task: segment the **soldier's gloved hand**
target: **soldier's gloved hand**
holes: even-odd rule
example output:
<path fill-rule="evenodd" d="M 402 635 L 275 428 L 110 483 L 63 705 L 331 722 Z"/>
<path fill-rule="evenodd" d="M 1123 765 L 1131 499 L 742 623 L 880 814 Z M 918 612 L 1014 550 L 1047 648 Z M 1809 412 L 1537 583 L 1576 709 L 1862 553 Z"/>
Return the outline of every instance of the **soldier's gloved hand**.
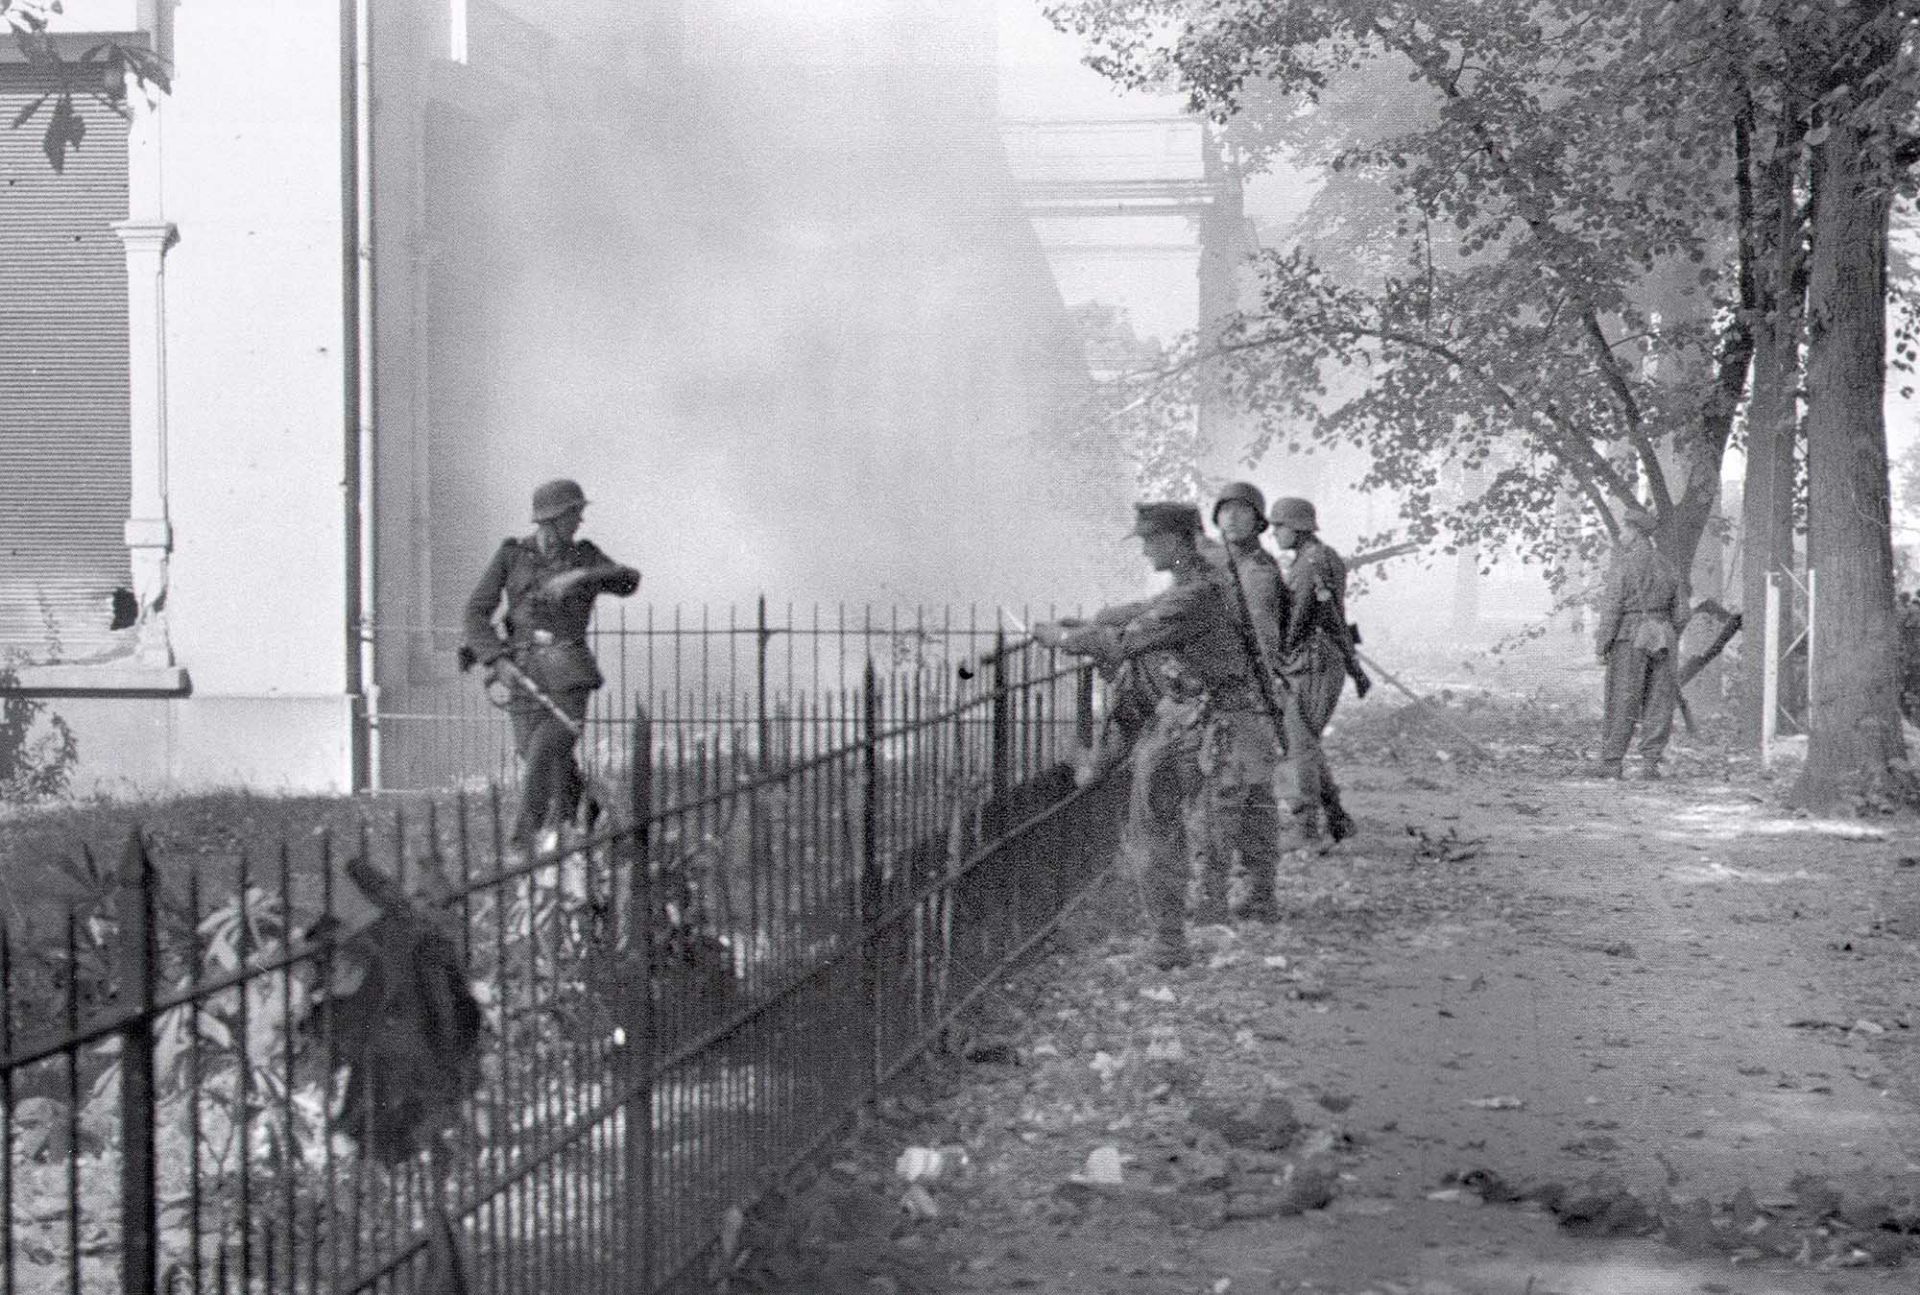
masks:
<path fill-rule="evenodd" d="M 1357 671 L 1353 676 L 1356 698 L 1364 700 L 1372 686 L 1372 680 L 1365 670 Z"/>

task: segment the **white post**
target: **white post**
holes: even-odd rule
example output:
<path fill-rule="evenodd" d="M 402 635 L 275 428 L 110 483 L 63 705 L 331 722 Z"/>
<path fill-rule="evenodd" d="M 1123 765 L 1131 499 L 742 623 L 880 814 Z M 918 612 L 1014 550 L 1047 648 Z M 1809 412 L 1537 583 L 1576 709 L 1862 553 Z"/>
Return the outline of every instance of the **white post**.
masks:
<path fill-rule="evenodd" d="M 142 85 L 129 86 L 129 218 L 113 225 L 126 254 L 128 289 L 131 492 L 125 531 L 137 608 L 135 660 L 141 665 L 161 667 L 174 665 L 165 607 L 171 537 L 167 498 L 168 443 L 165 332 L 164 257 L 175 238 L 175 226 L 162 217 L 159 170 L 160 109 Z"/>
<path fill-rule="evenodd" d="M 1763 768 L 1770 767 L 1773 743 L 1777 732 L 1779 671 L 1781 642 L 1780 611 L 1781 595 L 1779 572 L 1769 572 L 1766 579 L 1765 618 L 1763 645 L 1763 710 L 1761 730 L 1761 762 Z"/>
<path fill-rule="evenodd" d="M 1816 653 L 1817 601 L 1817 571 L 1810 566 L 1807 573 L 1807 626 L 1806 633 L 1807 665 L 1806 669 L 1807 685 L 1807 729 L 1810 743 L 1815 723 L 1816 709 L 1815 673 Z"/>

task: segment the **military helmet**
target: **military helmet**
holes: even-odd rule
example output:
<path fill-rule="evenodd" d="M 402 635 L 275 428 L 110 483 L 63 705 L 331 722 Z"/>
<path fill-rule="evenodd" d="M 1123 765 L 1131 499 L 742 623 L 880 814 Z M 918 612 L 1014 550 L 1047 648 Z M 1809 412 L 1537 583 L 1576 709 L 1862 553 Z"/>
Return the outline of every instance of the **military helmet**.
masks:
<path fill-rule="evenodd" d="M 1228 502 L 1238 501 L 1250 505 L 1258 519 L 1258 529 L 1265 530 L 1268 526 L 1266 502 L 1262 491 L 1251 482 L 1237 481 L 1228 484 L 1221 489 L 1213 505 L 1212 516 L 1217 523 L 1220 508 Z"/>
<path fill-rule="evenodd" d="M 553 520 L 570 511 L 584 507 L 588 502 L 580 485 L 572 479 L 557 479 L 540 484 L 533 493 L 533 519 L 536 523 Z"/>
<path fill-rule="evenodd" d="M 1178 533 L 1196 537 L 1203 531 L 1199 511 L 1195 505 L 1177 502 L 1148 502 L 1135 505 L 1136 520 L 1134 528 L 1127 534 L 1131 537 L 1165 533 Z"/>
<path fill-rule="evenodd" d="M 1305 532 L 1313 532 L 1318 530 L 1317 516 L 1314 505 L 1304 498 L 1284 497 L 1275 501 L 1269 514 L 1269 519 L 1273 526 Z"/>

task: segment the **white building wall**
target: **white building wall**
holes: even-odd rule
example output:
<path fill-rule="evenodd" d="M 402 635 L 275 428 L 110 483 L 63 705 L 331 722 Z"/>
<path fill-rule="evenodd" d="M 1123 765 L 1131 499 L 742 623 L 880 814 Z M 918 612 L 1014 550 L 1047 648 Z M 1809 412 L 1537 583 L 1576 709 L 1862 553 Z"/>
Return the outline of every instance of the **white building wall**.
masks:
<path fill-rule="evenodd" d="M 171 536 L 164 614 L 174 664 L 185 672 L 184 696 L 141 666 L 63 668 L 40 680 L 48 706 L 75 727 L 80 747 L 76 790 L 157 792 L 242 784 L 264 790 L 343 791 L 351 779 L 346 594 L 349 569 L 345 463 L 340 6 L 318 0 L 197 0 L 189 5 L 83 3 L 68 4 L 63 26 L 81 32 L 145 31 L 173 67 L 173 88 L 135 129 L 130 162 L 133 216 L 172 223 L 177 237 L 165 255 L 160 330 L 164 371 L 162 493 Z"/>

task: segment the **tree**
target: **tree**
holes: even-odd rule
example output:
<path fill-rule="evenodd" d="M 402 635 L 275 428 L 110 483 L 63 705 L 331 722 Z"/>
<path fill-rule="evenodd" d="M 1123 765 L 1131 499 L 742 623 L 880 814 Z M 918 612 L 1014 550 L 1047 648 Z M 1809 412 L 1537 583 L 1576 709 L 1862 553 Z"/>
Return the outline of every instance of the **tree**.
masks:
<path fill-rule="evenodd" d="M 96 43 L 71 60 L 63 58 L 48 28 L 49 17 L 60 10 L 58 0 L 0 0 L 0 18 L 31 66 L 46 74 L 48 89 L 21 109 L 7 125 L 18 130 L 37 117 L 42 118 L 42 149 L 55 172 L 63 171 L 68 151 L 84 146 L 86 130 L 85 118 L 74 108 L 76 95 L 89 95 L 125 116 L 129 83 L 145 83 L 165 94 L 171 84 L 165 61 L 151 50 L 110 41 Z"/>
<path fill-rule="evenodd" d="M 1791 799 L 1816 807 L 1858 795 L 1911 798 L 1915 790 L 1900 726 L 1899 629 L 1893 569 L 1889 472 L 1884 407 L 1888 240 L 1892 209 L 1905 167 L 1920 159 L 1920 147 L 1907 131 L 1920 91 L 1912 67 L 1913 16 L 1893 0 L 1856 0 L 1848 4 L 1807 7 L 1800 23 L 1820 68 L 1806 142 L 1810 148 L 1811 251 L 1807 279 L 1806 431 L 1809 489 L 1808 563 L 1818 572 L 1809 756 Z"/>
<path fill-rule="evenodd" d="M 1387 59 L 1433 91 L 1437 106 L 1420 128 L 1336 154 L 1334 162 L 1388 175 L 1401 208 L 1399 267 L 1373 284 L 1338 275 L 1300 247 L 1266 260 L 1261 303 L 1220 346 L 1271 435 L 1295 420 L 1373 451 L 1372 484 L 1404 487 L 1417 531 L 1441 461 L 1482 462 L 1495 440 L 1519 447 L 1515 466 L 1495 474 L 1476 521 L 1552 557 L 1545 504 L 1558 483 L 1577 490 L 1589 517 L 1611 529 L 1613 508 L 1643 492 L 1659 514 L 1661 548 L 1687 564 L 1715 501 L 1721 458 L 1744 407 L 1748 456 L 1746 597 L 1752 612 L 1767 573 L 1791 563 L 1792 460 L 1804 389 L 1812 560 L 1821 567 L 1813 741 L 1796 800 L 1824 805 L 1852 791 L 1909 788 L 1900 740 L 1883 397 L 1888 223 L 1894 196 L 1915 161 L 1915 13 L 1901 0 L 1206 0 L 1062 0 L 1052 16 L 1090 41 L 1092 65 L 1124 84 L 1182 88 L 1194 109 L 1230 123 L 1254 110 L 1256 140 L 1278 134 L 1257 112 L 1266 95 L 1302 109 L 1358 66 Z M 1325 409 L 1327 369 L 1366 370 L 1362 391 Z M 1698 270 L 1694 308 L 1673 319 L 1676 268 Z"/>
<path fill-rule="evenodd" d="M 1725 116 L 1663 110 L 1687 85 L 1676 70 L 1707 38 L 1644 5 L 1503 0 L 1311 0 L 1282 6 L 1246 0 L 1079 0 L 1054 7 L 1055 20 L 1090 39 L 1094 66 L 1128 85 L 1182 88 L 1193 108 L 1238 128 L 1250 163 L 1300 142 L 1299 121 L 1320 122 L 1321 159 L 1335 175 L 1320 203 L 1373 187 L 1391 207 L 1392 221 L 1355 221 L 1372 244 L 1362 256 L 1331 254 L 1323 241 L 1262 255 L 1259 307 L 1179 360 L 1183 373 L 1223 360 L 1235 393 L 1259 418 L 1262 438 L 1354 443 L 1370 450 L 1373 467 L 1363 485 L 1401 490 L 1410 533 L 1493 547 L 1512 543 L 1557 571 L 1614 532 L 1618 508 L 1645 497 L 1662 517 L 1662 548 L 1687 563 L 1718 500 L 1718 479 L 1754 342 L 1741 294 L 1749 278 L 1734 231 L 1733 136 Z M 1383 133 L 1346 87 L 1384 67 L 1422 91 L 1409 125 Z M 1484 467 L 1498 447 L 1504 460 L 1481 496 L 1442 512 L 1434 503 L 1445 470 Z M 1573 552 L 1555 500 L 1576 491 L 1591 528 Z"/>
<path fill-rule="evenodd" d="M 1763 722 L 1766 593 L 1770 577 L 1790 574 L 1795 566 L 1794 535 L 1807 260 L 1807 224 L 1805 210 L 1807 88 L 1796 71 L 1807 63 L 1783 4 L 1747 5 L 1744 19 L 1728 26 L 1728 39 L 1736 44 L 1732 90 L 1738 138 L 1743 230 L 1752 247 L 1754 362 L 1745 422 L 1745 467 L 1742 501 L 1742 599 L 1747 638 L 1738 685 L 1743 730 L 1750 741 L 1758 742 Z M 1790 637 L 1782 624 L 1780 642 Z"/>

